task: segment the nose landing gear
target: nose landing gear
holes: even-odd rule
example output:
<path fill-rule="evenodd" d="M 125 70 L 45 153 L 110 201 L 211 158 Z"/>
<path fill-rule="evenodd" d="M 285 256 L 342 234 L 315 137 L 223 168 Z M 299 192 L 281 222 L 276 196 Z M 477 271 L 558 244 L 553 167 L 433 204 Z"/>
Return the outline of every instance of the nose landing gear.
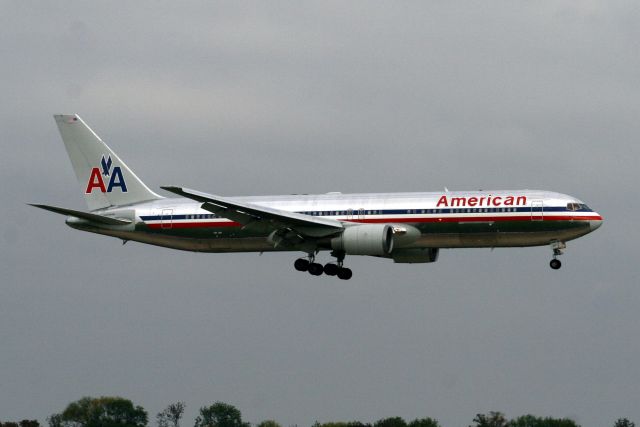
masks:
<path fill-rule="evenodd" d="M 566 244 L 563 242 L 557 241 L 551 243 L 551 247 L 553 251 L 553 258 L 550 262 L 550 267 L 555 270 L 561 269 L 562 264 L 560 260 L 556 258 L 563 254 L 563 250 L 566 248 Z"/>
<path fill-rule="evenodd" d="M 308 258 L 299 258 L 294 263 L 294 268 L 298 271 L 308 271 L 311 275 L 318 276 L 322 275 L 323 273 L 329 276 L 336 276 L 342 280 L 349 280 L 353 274 L 350 268 L 343 267 L 343 263 L 345 256 L 345 252 L 334 251 L 330 254 L 338 259 L 335 263 L 328 263 L 324 265 L 315 262 L 315 254 L 309 254 Z"/>

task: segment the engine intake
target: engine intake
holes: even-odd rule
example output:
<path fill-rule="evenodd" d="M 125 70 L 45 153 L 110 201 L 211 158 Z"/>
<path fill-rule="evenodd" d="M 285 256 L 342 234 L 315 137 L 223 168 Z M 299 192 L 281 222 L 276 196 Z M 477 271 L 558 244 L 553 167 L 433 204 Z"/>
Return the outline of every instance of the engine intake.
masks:
<path fill-rule="evenodd" d="M 393 227 L 388 224 L 365 224 L 351 226 L 345 229 L 340 236 L 332 239 L 331 244 L 332 249 L 342 251 L 350 255 L 368 255 L 383 256 L 391 254 L 393 247 Z"/>

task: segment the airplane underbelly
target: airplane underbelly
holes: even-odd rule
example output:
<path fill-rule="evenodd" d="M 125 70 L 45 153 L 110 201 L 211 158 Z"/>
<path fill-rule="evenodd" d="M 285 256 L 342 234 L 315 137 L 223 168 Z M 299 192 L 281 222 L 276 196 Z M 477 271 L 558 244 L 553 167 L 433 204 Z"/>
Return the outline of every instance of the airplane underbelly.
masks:
<path fill-rule="evenodd" d="M 590 232 L 589 224 L 584 221 L 523 221 L 515 223 L 486 222 L 434 224 L 427 227 L 422 224 L 413 224 L 422 231 L 420 237 L 407 247 L 450 248 L 502 247 L 518 247 L 546 245 L 554 241 L 567 241 L 577 238 Z M 85 229 L 89 231 L 128 240 L 181 250 L 200 252 L 244 252 L 293 251 L 301 249 L 294 247 L 282 247 L 274 248 L 264 235 L 254 235 L 240 230 L 228 231 L 226 235 L 214 233 L 210 230 L 199 230 L 198 234 L 183 234 L 184 230 L 169 230 L 151 233 L 146 230 L 131 231 L 100 229 Z"/>
<path fill-rule="evenodd" d="M 413 246 L 422 247 L 457 248 L 492 247 L 521 247 L 546 245 L 554 241 L 568 241 L 584 235 L 591 231 L 587 222 L 561 222 L 556 221 L 552 223 L 525 223 L 520 227 L 514 224 L 505 225 L 496 223 L 459 224 L 456 232 L 450 229 L 441 231 L 435 230 L 423 233 Z"/>

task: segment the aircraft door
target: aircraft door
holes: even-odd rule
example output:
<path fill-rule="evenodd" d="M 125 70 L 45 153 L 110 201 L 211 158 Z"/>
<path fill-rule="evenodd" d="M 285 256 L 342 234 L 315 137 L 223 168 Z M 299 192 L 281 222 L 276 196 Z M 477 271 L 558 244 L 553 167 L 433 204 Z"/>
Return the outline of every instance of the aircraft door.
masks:
<path fill-rule="evenodd" d="M 534 221 L 542 221 L 543 219 L 544 214 L 543 207 L 543 201 L 541 200 L 532 200 L 531 205 L 531 220 Z"/>
<path fill-rule="evenodd" d="M 172 223 L 173 209 L 162 209 L 161 215 L 160 217 L 161 225 L 161 229 L 171 229 L 172 227 Z"/>

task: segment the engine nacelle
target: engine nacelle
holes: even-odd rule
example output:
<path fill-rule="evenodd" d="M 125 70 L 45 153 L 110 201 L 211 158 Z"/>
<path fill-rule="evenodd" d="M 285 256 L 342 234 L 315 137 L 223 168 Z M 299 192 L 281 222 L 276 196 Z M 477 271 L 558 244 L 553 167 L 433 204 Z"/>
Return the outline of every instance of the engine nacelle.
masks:
<path fill-rule="evenodd" d="M 340 236 L 332 239 L 331 244 L 332 249 L 345 252 L 350 255 L 363 255 L 388 256 L 393 251 L 393 227 L 388 224 L 364 224 L 347 227 Z"/>
<path fill-rule="evenodd" d="M 437 261 L 439 253 L 439 248 L 410 248 L 408 249 L 399 249 L 395 251 L 391 256 L 395 263 L 429 263 Z"/>

